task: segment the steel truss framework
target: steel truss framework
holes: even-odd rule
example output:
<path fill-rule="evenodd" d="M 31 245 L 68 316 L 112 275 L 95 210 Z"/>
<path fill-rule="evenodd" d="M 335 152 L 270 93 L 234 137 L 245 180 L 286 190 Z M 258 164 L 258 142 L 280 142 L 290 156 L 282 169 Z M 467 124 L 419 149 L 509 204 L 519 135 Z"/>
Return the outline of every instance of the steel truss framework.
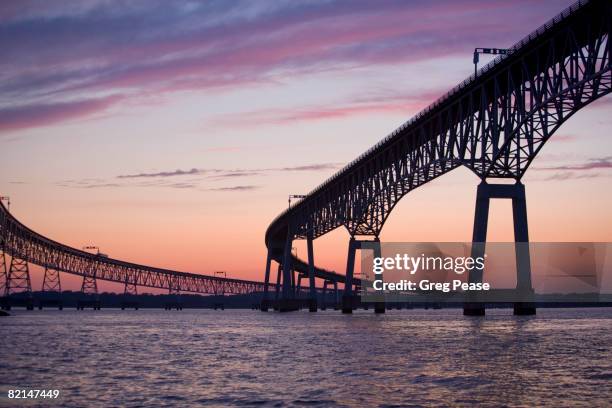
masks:
<path fill-rule="evenodd" d="M 56 292 L 61 293 L 61 285 L 60 274 L 58 270 L 51 268 L 45 268 L 42 286 L 42 292 Z"/>
<path fill-rule="evenodd" d="M 28 263 L 22 259 L 12 256 L 5 286 L 5 297 L 15 293 L 25 292 L 31 295 L 32 290 Z"/>
<path fill-rule="evenodd" d="M 4 295 L 6 290 L 6 285 L 8 276 L 7 274 L 6 257 L 4 252 L 0 247 L 0 295 Z"/>
<path fill-rule="evenodd" d="M 8 274 L 10 279 L 12 273 L 17 277 L 23 275 L 24 279 L 18 280 L 9 279 L 11 293 L 15 289 L 14 285 L 29 285 L 29 273 L 26 282 L 24 272 L 19 272 L 30 263 L 46 268 L 82 276 L 89 282 L 96 279 L 117 282 L 131 285 L 167 289 L 172 293 L 185 292 L 216 294 L 222 292 L 228 294 L 243 294 L 263 291 L 263 282 L 225 278 L 180 272 L 131 263 L 104 257 L 79 250 L 51 240 L 33 231 L 22 224 L 10 214 L 0 202 L 0 253 L 11 255 L 11 265 L 15 259 L 15 271 L 11 272 L 13 265 Z M 88 283 L 88 289 L 92 286 Z"/>
<path fill-rule="evenodd" d="M 308 265 L 290 255 L 286 249 L 293 239 L 315 239 L 343 225 L 351 235 L 378 236 L 387 218 L 399 200 L 412 190 L 460 166 L 466 166 L 481 178 L 506 178 L 520 180 L 539 151 L 557 129 L 578 110 L 611 91 L 612 85 L 611 65 L 612 49 L 609 39 L 612 32 L 612 2 L 601 0 L 579 1 L 510 48 L 508 54 L 500 56 L 439 99 L 348 165 L 274 220 L 266 231 L 266 244 L 274 260 L 307 272 Z"/>

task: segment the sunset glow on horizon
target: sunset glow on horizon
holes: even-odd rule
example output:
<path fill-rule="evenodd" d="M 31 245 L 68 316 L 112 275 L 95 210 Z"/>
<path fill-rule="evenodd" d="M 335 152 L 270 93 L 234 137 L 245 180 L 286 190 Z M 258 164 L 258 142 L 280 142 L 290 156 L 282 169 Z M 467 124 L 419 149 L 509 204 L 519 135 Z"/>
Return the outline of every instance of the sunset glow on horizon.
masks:
<path fill-rule="evenodd" d="M 286 208 L 288 195 L 307 193 L 473 72 L 472 53 L 475 46 L 509 47 L 567 6 L 573 1 L 519 2 L 462 0 L 436 2 L 375 1 L 233 2 L 134 2 L 118 8 L 106 1 L 41 3 L 32 1 L 0 4 L 0 133 L 1 165 L 0 194 L 11 197 L 11 212 L 25 225 L 50 238 L 76 248 L 94 244 L 112 258 L 181 271 L 208 274 L 223 270 L 232 278 L 262 280 L 266 254 L 263 236 L 269 223 Z M 530 241 L 612 241 L 611 192 L 607 186 L 612 175 L 610 96 L 580 111 L 554 135 L 525 175 Z M 386 242 L 458 242 L 471 241 L 477 178 L 469 169 L 461 168 L 414 191 L 397 204 L 380 237 Z M 317 265 L 344 274 L 349 233 L 339 229 L 314 241 Z M 510 203 L 498 200 L 492 204 L 489 241 L 513 241 Z M 79 290 L 82 277 L 63 275 L 63 289 Z M 33 267 L 33 290 L 40 290 L 41 270 Z M 123 291 L 122 284 L 99 283 L 100 290 Z M 306 258 L 305 242 L 295 242 L 299 257 Z"/>

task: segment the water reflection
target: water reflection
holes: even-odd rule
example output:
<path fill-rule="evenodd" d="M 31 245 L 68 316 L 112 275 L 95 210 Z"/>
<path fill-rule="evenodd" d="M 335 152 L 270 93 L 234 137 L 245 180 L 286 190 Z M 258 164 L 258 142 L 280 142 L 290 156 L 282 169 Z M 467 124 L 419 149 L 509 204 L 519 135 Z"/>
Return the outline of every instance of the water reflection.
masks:
<path fill-rule="evenodd" d="M 588 401 L 593 405 L 606 405 L 611 402 L 612 358 L 612 309 L 539 310 L 536 317 L 513 317 L 510 310 L 490 310 L 484 318 L 466 318 L 457 310 L 391 310 L 386 315 L 374 315 L 372 311 L 343 316 L 338 312 L 280 314 L 249 311 L 114 311 L 88 312 L 65 311 L 21 312 L 3 321 L 2 331 L 4 346 L 0 351 L 0 369 L 11 377 L 3 376 L 2 387 L 46 387 L 62 389 L 62 405 L 72 406 L 147 405 L 285 405 L 308 404 L 317 406 L 469 405 L 476 404 L 520 406 L 525 405 L 549 406 L 572 405 Z"/>

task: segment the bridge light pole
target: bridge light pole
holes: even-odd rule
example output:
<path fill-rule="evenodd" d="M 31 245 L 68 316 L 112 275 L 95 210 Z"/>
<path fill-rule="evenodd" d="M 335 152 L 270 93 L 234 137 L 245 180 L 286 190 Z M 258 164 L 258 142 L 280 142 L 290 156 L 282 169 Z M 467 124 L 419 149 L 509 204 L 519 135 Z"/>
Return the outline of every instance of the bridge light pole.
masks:
<path fill-rule="evenodd" d="M 288 208 L 291 208 L 291 200 L 294 199 L 302 199 L 306 198 L 306 195 L 292 194 L 288 196 Z"/>
<path fill-rule="evenodd" d="M 474 70 L 475 68 L 474 75 L 476 78 L 477 74 L 477 67 L 479 60 L 479 54 L 507 55 L 509 53 L 509 49 L 491 48 L 475 48 L 473 56 Z"/>
<path fill-rule="evenodd" d="M 7 204 L 7 211 L 10 212 L 10 197 L 8 196 L 0 196 L 0 201 L 5 201 Z"/>

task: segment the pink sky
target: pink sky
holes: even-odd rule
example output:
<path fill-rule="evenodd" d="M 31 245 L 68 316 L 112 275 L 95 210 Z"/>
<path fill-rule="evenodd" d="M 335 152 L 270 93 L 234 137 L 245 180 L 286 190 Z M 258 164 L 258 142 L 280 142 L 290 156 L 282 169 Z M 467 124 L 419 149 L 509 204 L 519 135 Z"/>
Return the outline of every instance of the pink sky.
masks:
<path fill-rule="evenodd" d="M 264 232 L 269 222 L 286 207 L 288 194 L 306 193 L 471 73 L 473 47 L 511 45 L 564 8 L 571 1 L 456 1 L 362 1 L 173 3 L 162 1 L 122 5 L 97 0 L 76 6 L 71 2 L 1 2 L 0 7 L 0 168 L 0 193 L 11 197 L 13 214 L 36 231 L 72 246 L 96 245 L 114 258 L 196 273 L 224 270 L 232 277 L 262 280 L 265 257 Z M 559 130 L 534 163 L 525 179 L 532 241 L 612 241 L 611 193 L 610 104 L 609 96 L 581 111 Z M 380 237 L 387 241 L 469 241 L 471 234 L 477 178 L 466 169 L 459 169 L 411 193 L 396 207 Z M 323 267 L 344 271 L 348 234 L 340 228 L 315 242 L 317 262 Z M 493 203 L 489 240 L 512 240 L 510 203 Z M 79 287 L 80 278 L 66 278 L 66 289 Z M 34 289 L 40 287 L 40 270 L 34 271 Z M 102 289 L 123 289 L 107 283 Z M 301 241 L 297 252 L 306 254 Z"/>

